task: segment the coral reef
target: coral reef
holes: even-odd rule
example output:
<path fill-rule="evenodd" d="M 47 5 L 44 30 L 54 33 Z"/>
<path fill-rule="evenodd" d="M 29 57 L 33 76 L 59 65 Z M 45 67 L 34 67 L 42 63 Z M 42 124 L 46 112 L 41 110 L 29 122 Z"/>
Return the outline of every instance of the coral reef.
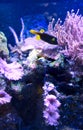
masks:
<path fill-rule="evenodd" d="M 60 19 L 59 18 L 57 22 L 54 26 L 54 20 L 53 18 L 52 22 L 49 23 L 48 28 L 48 32 L 57 38 L 58 43 L 61 47 L 62 45 L 62 48 L 61 53 L 62 53 L 68 57 L 72 58 L 71 59 L 71 63 L 72 61 L 73 63 L 77 70 L 77 68 L 82 68 L 83 64 L 83 16 L 79 15 L 79 9 L 75 14 L 73 9 L 71 12 L 67 12 L 67 15 L 63 24 L 62 23 Z M 83 72 L 80 73 L 83 75 Z M 83 69 L 79 70 L 79 71 L 83 71 L 81 70 Z"/>
<path fill-rule="evenodd" d="M 16 45 L 13 48 L 10 44 L 10 53 L 9 57 L 4 57 L 4 53 L 0 58 L 0 111 L 1 115 L 0 120 L 0 130 L 7 126 L 8 128 L 13 130 L 12 125 L 14 125 L 14 130 L 22 129 L 33 130 L 50 130 L 54 129 L 58 130 L 69 129 L 82 130 L 83 114 L 82 110 L 83 108 L 83 78 L 83 16 L 79 15 L 77 10 L 75 14 L 72 10 L 70 13 L 68 12 L 65 20 L 62 24 L 59 19 L 55 25 L 54 19 L 49 23 L 48 28 L 49 29 L 45 32 L 49 35 L 46 36 L 52 35 L 56 38 L 58 43 L 57 45 L 53 45 L 49 43 L 42 40 L 37 40 L 36 37 L 25 37 L 24 32 L 26 32 L 23 19 L 21 18 L 22 27 L 19 39 L 17 35 L 13 28 L 9 27 L 14 36 Z M 5 34 L 1 33 L 1 43 L 2 43 L 4 35 Z M 9 120 L 8 125 L 4 126 L 4 119 L 5 123 Z M 7 43 L 7 39 L 5 37 L 5 43 Z M 11 107 L 12 105 L 12 109 L 10 109 Z"/>

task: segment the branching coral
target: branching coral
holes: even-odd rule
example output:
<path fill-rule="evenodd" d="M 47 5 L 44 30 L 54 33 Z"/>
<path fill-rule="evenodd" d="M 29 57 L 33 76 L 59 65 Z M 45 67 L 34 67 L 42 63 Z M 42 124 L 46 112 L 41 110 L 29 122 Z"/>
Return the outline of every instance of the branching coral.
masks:
<path fill-rule="evenodd" d="M 21 18 L 22 30 L 21 28 L 20 37 L 20 41 L 14 29 L 13 28 L 9 26 L 9 28 L 13 35 L 14 36 L 16 45 L 19 46 L 21 42 L 22 44 L 24 40 L 23 32 L 24 34 L 24 23 L 22 18 Z"/>
<path fill-rule="evenodd" d="M 21 55 L 22 55 L 22 53 L 28 50 L 33 49 L 40 49 L 43 55 L 44 56 L 50 58 L 55 59 L 56 54 L 60 52 L 71 58 L 71 59 L 75 61 L 76 65 L 77 63 L 83 65 L 83 18 L 82 16 L 78 14 L 79 13 L 79 9 L 77 12 L 77 13 L 74 13 L 73 9 L 71 12 L 67 12 L 67 15 L 63 24 L 62 23 L 60 19 L 59 18 L 57 22 L 54 26 L 54 19 L 49 23 L 48 28 L 48 32 L 46 32 L 56 37 L 58 42 L 58 45 L 60 46 L 55 45 L 51 45 L 46 42 L 42 41 L 43 40 L 37 41 L 35 37 L 32 37 L 24 39 L 23 34 L 24 28 L 24 24 L 22 19 L 21 18 L 22 28 L 20 35 L 20 41 L 16 34 L 14 30 L 10 27 L 10 29 L 12 32 L 15 38 L 15 39 L 17 46 L 17 47 L 12 48 L 13 52 L 16 51 Z M 61 48 L 62 46 L 62 50 Z"/>
<path fill-rule="evenodd" d="M 57 37 L 58 43 L 58 44 L 64 48 L 66 48 L 61 52 L 68 56 L 77 61 L 80 60 L 82 65 L 83 65 L 83 18 L 82 16 L 78 14 L 79 13 L 79 9 L 77 12 L 77 13 L 74 13 L 73 9 L 70 14 L 70 12 L 67 12 L 67 15 L 65 20 L 63 24 L 61 22 L 59 18 L 57 22 L 54 27 L 54 20 L 53 18 L 52 22 L 49 23 L 48 30 L 49 33 Z"/>
<path fill-rule="evenodd" d="M 22 54 L 21 49 L 20 49 L 22 45 L 23 42 L 24 44 L 24 34 L 23 36 L 24 30 L 24 23 L 22 17 L 21 20 L 22 28 L 20 33 L 20 37 L 19 39 L 15 31 L 12 27 L 9 26 L 9 28 L 13 35 L 15 40 L 15 44 L 16 44 L 13 48 L 11 44 L 9 44 L 9 46 L 12 52 L 18 52 L 21 56 Z"/>
<path fill-rule="evenodd" d="M 10 80 L 17 80 L 21 79 L 24 73 L 23 74 L 23 69 L 21 65 L 22 64 L 20 64 L 16 62 L 15 62 L 8 64 L 7 62 L 0 58 L 0 73 L 5 75 L 6 78 Z"/>

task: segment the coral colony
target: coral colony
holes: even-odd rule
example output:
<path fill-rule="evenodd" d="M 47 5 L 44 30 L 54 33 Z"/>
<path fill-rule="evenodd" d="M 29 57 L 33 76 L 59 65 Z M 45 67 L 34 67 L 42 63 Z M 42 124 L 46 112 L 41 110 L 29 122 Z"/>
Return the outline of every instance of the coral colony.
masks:
<path fill-rule="evenodd" d="M 11 80 L 16 80 L 20 79 L 23 75 L 23 69 L 21 65 L 22 64 L 20 64 L 16 62 L 12 62 L 14 63 L 7 64 L 5 60 L 4 62 L 4 60 L 0 58 L 0 71 L 3 75 L 4 73 L 4 76 L 10 80 L 13 79 Z"/>
<path fill-rule="evenodd" d="M 65 99 L 67 98 L 65 93 L 65 89 L 71 90 L 70 89 L 70 88 L 77 90 L 77 86 L 78 86 L 80 91 L 81 89 L 79 83 L 81 83 L 83 74 L 83 17 L 79 14 L 79 10 L 75 14 L 73 10 L 71 12 L 67 12 L 67 15 L 63 24 L 59 18 L 55 25 L 55 23 L 54 19 L 49 23 L 47 32 L 42 32 L 38 33 L 34 31 L 33 30 L 34 34 L 37 34 L 41 36 L 41 34 L 45 35 L 46 39 L 46 40 L 49 39 L 49 41 L 53 40 L 52 44 L 47 41 L 43 41 L 45 40 L 43 39 L 38 40 L 37 41 L 36 36 L 24 38 L 24 28 L 25 30 L 23 19 L 21 19 L 22 27 L 21 34 L 20 32 L 20 37 L 19 39 L 16 33 L 12 27 L 9 27 L 10 31 L 12 32 L 15 39 L 15 46 L 9 45 L 10 49 L 10 53 L 7 47 L 7 40 L 5 36 L 1 31 L 0 34 L 0 106 L 10 103 L 12 98 L 14 103 L 14 99 L 15 97 L 15 102 L 18 101 L 15 105 L 16 105 L 17 112 L 19 111 L 23 112 L 23 111 L 19 109 L 22 107 L 23 110 L 23 106 L 18 107 L 17 108 L 17 103 L 19 105 L 19 101 L 21 106 L 21 101 L 25 101 L 27 104 L 24 109 L 26 112 L 30 111 L 34 110 L 35 105 L 33 105 L 33 108 L 28 108 L 31 110 L 27 110 L 27 107 L 32 106 L 29 104 L 36 104 L 37 104 L 38 98 L 42 97 L 43 103 L 42 114 L 40 115 L 42 124 L 48 126 L 53 126 L 58 127 L 65 120 L 69 121 L 68 120 L 67 115 L 63 116 L 62 112 L 65 114 L 68 109 L 64 110 L 66 105 L 64 105 Z M 19 114 L 24 121 L 29 122 L 28 116 L 27 113 L 26 113 L 27 118 L 24 117 L 24 114 Z M 73 90 L 69 91 L 73 98 L 73 96 L 72 91 Z M 61 87 L 63 87 L 64 85 L 64 93 Z M 57 44 L 56 45 L 54 41 L 56 38 L 56 42 Z M 31 103 L 29 102 L 30 98 L 31 99 Z M 74 106 L 71 107 L 74 108 Z M 38 97 L 37 99 L 35 98 Z"/>
<path fill-rule="evenodd" d="M 45 110 L 43 112 L 43 116 L 45 119 L 45 121 L 47 124 L 56 126 L 58 124 L 58 120 L 60 116 L 59 113 L 58 107 L 60 107 L 61 103 L 60 103 L 55 95 L 51 94 L 48 94 L 53 91 L 54 93 L 55 87 L 52 83 L 48 82 L 45 82 L 44 86 L 43 87 L 44 92 L 43 96 L 44 98 L 44 102 Z"/>
<path fill-rule="evenodd" d="M 50 33 L 55 36 L 57 37 L 58 43 L 60 45 L 64 47 L 64 51 L 63 49 L 62 51 L 65 55 L 70 56 L 73 60 L 78 61 L 80 60 L 82 63 L 83 66 L 83 17 L 80 15 L 78 15 L 79 11 L 79 9 L 76 14 L 75 14 L 73 10 L 70 12 L 72 13 L 68 12 L 67 11 L 67 15 L 65 20 L 63 24 L 61 26 L 61 23 L 60 18 L 57 22 L 53 28 L 53 24 L 54 18 L 53 21 L 49 23 L 48 29 L 49 33 Z"/>

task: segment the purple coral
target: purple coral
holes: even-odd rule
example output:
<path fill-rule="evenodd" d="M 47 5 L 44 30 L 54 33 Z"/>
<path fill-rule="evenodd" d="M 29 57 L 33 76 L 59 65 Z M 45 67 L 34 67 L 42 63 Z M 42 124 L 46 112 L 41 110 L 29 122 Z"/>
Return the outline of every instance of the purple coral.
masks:
<path fill-rule="evenodd" d="M 55 111 L 56 107 L 59 107 L 60 106 L 60 102 L 57 100 L 56 96 L 55 96 L 51 94 L 49 96 L 49 94 L 45 97 L 44 101 L 44 105 L 48 107 L 49 105 L 50 107 L 50 108 L 54 108 Z M 52 110 L 53 110 L 54 109 L 52 109 Z"/>
<path fill-rule="evenodd" d="M 0 90 L 0 105 L 2 105 L 10 102 L 12 97 L 7 93 L 3 90 Z"/>
<path fill-rule="evenodd" d="M 56 37 L 57 37 L 58 44 L 64 48 L 65 48 L 65 49 L 61 51 L 63 53 L 68 56 L 69 56 L 73 59 L 77 61 L 80 60 L 82 65 L 83 63 L 83 16 L 82 16 L 78 14 L 79 13 L 79 9 L 77 12 L 77 13 L 74 13 L 73 9 L 71 12 L 67 12 L 67 15 L 65 20 L 63 24 L 61 23 L 60 18 L 55 25 L 56 26 L 53 26 L 54 22 L 53 23 L 54 19 L 52 22 L 51 21 L 48 27 L 48 32 Z"/>
<path fill-rule="evenodd" d="M 55 95 L 51 94 L 49 94 L 49 92 L 54 91 L 55 93 L 58 91 L 55 91 L 55 87 L 52 83 L 48 82 L 46 82 L 43 87 L 44 93 L 44 107 L 45 107 L 43 112 L 43 116 L 45 120 L 45 123 L 49 125 L 54 126 L 52 125 L 57 126 L 58 124 L 58 120 L 60 116 L 59 113 L 58 107 L 60 107 L 61 103 L 60 103 Z"/>
<path fill-rule="evenodd" d="M 54 89 L 55 86 L 51 83 L 49 82 L 45 82 L 44 87 L 43 85 L 44 95 L 47 95 L 49 91 L 55 90 Z"/>
<path fill-rule="evenodd" d="M 54 125 L 54 126 L 58 125 L 58 120 L 60 116 L 58 112 L 58 108 L 61 104 L 60 103 L 57 99 L 56 96 L 52 95 L 53 94 L 49 95 L 49 94 L 45 97 L 44 102 L 45 110 L 43 112 L 43 117 L 45 118 L 45 122 L 49 125 Z"/>
<path fill-rule="evenodd" d="M 22 64 L 20 64 L 16 62 L 15 62 L 8 64 L 7 62 L 0 58 L 0 73 L 5 75 L 6 78 L 10 80 L 17 80 L 21 79 L 24 73 L 23 74 L 23 69 L 21 65 Z"/>

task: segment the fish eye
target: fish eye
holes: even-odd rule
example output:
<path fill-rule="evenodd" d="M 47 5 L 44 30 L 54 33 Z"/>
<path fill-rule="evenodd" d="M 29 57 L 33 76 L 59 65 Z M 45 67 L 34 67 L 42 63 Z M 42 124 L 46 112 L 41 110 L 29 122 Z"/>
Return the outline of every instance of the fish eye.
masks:
<path fill-rule="evenodd" d="M 55 41 L 55 38 L 52 38 L 52 41 Z"/>

